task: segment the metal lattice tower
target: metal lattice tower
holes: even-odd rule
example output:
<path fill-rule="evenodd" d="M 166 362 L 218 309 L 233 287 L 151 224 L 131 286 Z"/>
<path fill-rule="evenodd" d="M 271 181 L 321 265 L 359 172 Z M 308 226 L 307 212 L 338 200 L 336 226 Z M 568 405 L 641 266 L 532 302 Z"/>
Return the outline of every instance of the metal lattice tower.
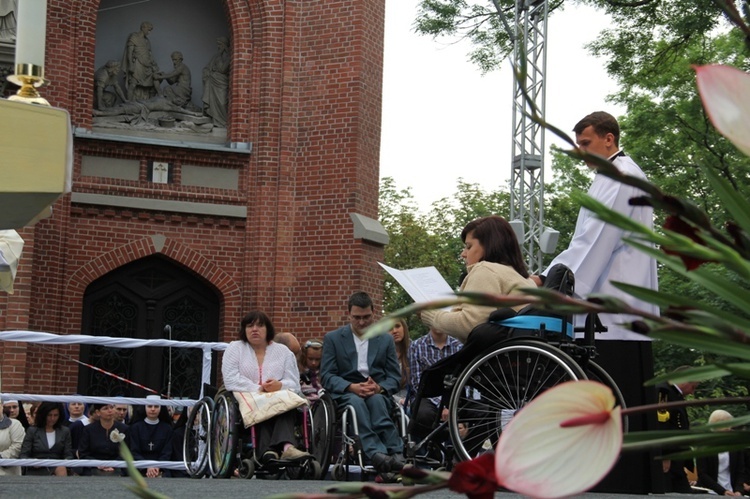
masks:
<path fill-rule="evenodd" d="M 513 65 L 517 70 L 521 68 L 525 58 L 526 82 L 520 82 L 514 77 L 513 132 L 510 210 L 510 221 L 520 221 L 523 225 L 523 239 L 521 247 L 530 272 L 536 274 L 542 271 L 542 252 L 540 248 L 540 241 L 544 227 L 543 195 L 544 191 L 544 129 L 524 114 L 524 110 L 529 109 L 522 91 L 525 86 L 529 97 L 535 104 L 541 116 L 545 116 L 545 85 L 548 0 L 517 0 L 515 12 L 515 26 L 513 60 Z"/>

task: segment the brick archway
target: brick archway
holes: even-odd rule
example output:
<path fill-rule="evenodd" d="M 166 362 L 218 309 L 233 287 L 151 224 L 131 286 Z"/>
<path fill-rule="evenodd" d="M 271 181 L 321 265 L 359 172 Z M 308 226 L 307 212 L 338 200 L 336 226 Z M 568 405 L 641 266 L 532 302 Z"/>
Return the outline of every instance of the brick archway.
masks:
<path fill-rule="evenodd" d="M 67 302 L 77 304 L 76 316 L 80 317 L 85 290 L 90 283 L 111 271 L 133 261 L 155 254 L 160 253 L 194 272 L 212 286 L 222 298 L 221 330 L 220 338 L 227 335 L 228 330 L 234 331 L 234 325 L 239 323 L 240 317 L 227 317 L 227 311 L 241 310 L 241 289 L 231 276 L 217 265 L 204 256 L 185 245 L 169 238 L 157 242 L 162 248 L 157 249 L 155 241 L 156 237 L 145 237 L 125 245 L 111 250 L 93 259 L 73 273 L 67 282 L 64 291 Z"/>

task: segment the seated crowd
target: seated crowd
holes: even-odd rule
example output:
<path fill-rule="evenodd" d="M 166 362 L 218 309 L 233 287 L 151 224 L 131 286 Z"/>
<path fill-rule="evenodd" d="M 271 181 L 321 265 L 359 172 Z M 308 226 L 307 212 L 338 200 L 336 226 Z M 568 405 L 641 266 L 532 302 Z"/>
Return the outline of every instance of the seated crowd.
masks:
<path fill-rule="evenodd" d="M 182 462 L 182 437 L 186 411 L 176 415 L 176 422 L 168 407 L 156 404 L 132 408 L 125 404 L 93 404 L 89 406 L 81 402 L 60 403 L 56 402 L 45 402 L 30 404 L 22 404 L 15 400 L 0 400 L 0 459 L 37 459 L 60 460 L 80 459 L 121 461 L 119 443 L 123 438 L 136 460 L 173 461 Z M 0 475 L 66 476 L 70 475 L 95 476 L 120 475 L 125 470 L 108 467 L 88 467 L 6 466 L 0 468 Z M 188 475 L 181 471 L 148 468 L 140 470 L 146 477 L 182 477 Z M 155 395 L 146 399 L 161 399 Z"/>

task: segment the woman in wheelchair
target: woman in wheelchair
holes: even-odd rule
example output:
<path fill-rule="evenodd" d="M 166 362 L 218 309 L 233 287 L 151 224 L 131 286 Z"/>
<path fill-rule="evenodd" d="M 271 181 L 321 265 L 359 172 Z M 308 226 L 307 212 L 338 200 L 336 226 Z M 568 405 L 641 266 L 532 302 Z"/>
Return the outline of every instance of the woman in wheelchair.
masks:
<path fill-rule="evenodd" d="M 492 215 L 474 220 L 468 223 L 460 234 L 465 247 L 460 256 L 465 260 L 467 274 L 460 287 L 460 291 L 487 293 L 497 295 L 509 295 L 520 294 L 519 288 L 536 287 L 526 268 L 518 241 L 509 223 L 500 216 Z M 486 322 L 489 315 L 494 311 L 493 307 L 468 304 L 460 304 L 449 311 L 439 310 L 429 310 L 421 312 L 421 319 L 429 327 L 442 331 L 466 344 L 469 335 L 476 326 Z M 519 305 L 514 310 L 520 310 L 525 305 Z"/>
<path fill-rule="evenodd" d="M 272 341 L 276 332 L 268 316 L 260 311 L 254 311 L 245 316 L 241 322 L 238 340 L 231 342 L 224 354 L 222 364 L 222 372 L 226 390 L 237 392 L 272 392 L 284 389 L 291 389 L 300 393 L 300 377 L 296 359 L 288 348 Z M 296 460 L 309 457 L 309 454 L 294 447 L 295 435 L 296 410 L 292 410 L 255 425 L 257 455 L 261 456 L 262 463 L 277 459 L 288 460 Z"/>

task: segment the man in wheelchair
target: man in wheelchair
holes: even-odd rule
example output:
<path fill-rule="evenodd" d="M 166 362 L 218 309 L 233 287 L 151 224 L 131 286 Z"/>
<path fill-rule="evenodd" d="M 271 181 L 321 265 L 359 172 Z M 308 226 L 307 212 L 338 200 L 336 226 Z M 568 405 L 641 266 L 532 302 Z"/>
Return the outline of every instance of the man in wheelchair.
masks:
<path fill-rule="evenodd" d="M 357 415 L 360 439 L 363 451 L 379 473 L 399 472 L 405 464 L 402 457 L 403 442 L 391 416 L 393 404 L 392 395 L 399 390 L 401 376 L 393 339 L 389 334 L 366 340 L 361 339 L 365 329 L 374 322 L 373 300 L 365 292 L 358 292 L 349 297 L 348 306 L 350 324 L 325 334 L 321 367 L 321 380 L 324 388 L 338 406 L 353 406 Z"/>

